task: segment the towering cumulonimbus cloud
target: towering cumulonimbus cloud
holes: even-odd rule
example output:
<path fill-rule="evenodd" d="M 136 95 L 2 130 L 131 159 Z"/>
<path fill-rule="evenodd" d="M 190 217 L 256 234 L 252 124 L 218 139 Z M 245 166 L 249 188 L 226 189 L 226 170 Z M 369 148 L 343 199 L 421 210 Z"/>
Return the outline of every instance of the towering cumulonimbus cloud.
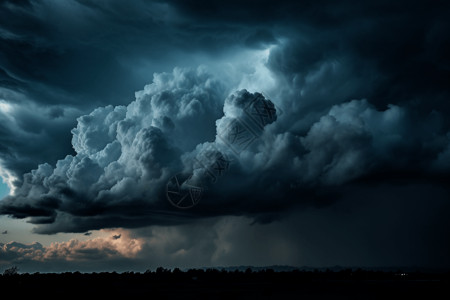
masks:
<path fill-rule="evenodd" d="M 159 195 L 167 180 L 167 176 L 180 167 L 180 154 L 190 150 L 199 142 L 214 139 L 214 121 L 221 116 L 221 102 L 226 96 L 224 87 L 201 67 L 196 70 L 184 70 L 176 68 L 171 74 L 155 74 L 154 81 L 142 91 L 136 93 L 136 100 L 126 107 L 122 106 L 110 106 L 97 108 L 91 114 L 79 117 L 77 127 L 72 130 L 72 145 L 77 155 L 69 155 L 57 162 L 55 168 L 46 163 L 25 175 L 22 186 L 16 190 L 15 195 L 2 200 L 2 213 L 13 215 L 20 218 L 30 216 L 32 223 L 40 224 L 41 229 L 57 224 L 69 231 L 83 230 L 89 228 L 98 228 L 111 222 L 128 222 L 122 216 L 137 217 L 136 223 L 140 224 L 139 220 L 149 222 L 147 210 L 153 207 L 159 210 L 164 208 L 165 201 L 160 199 Z"/>
<path fill-rule="evenodd" d="M 440 128 L 434 122 L 415 124 L 409 109 L 393 104 L 384 110 L 378 110 L 366 100 L 354 100 L 332 106 L 327 112 L 310 125 L 304 134 L 299 133 L 291 126 L 297 121 L 298 113 L 288 109 L 294 106 L 290 98 L 283 99 L 284 110 L 260 93 L 243 90 L 231 93 L 227 84 L 215 78 L 203 68 L 194 69 L 174 69 L 172 73 L 154 74 L 154 81 L 136 94 L 136 99 L 127 106 L 113 106 L 99 107 L 87 115 L 78 118 L 77 126 L 72 131 L 72 144 L 76 154 L 68 155 L 53 166 L 46 163 L 24 175 L 23 183 L 12 196 L 7 197 L 0 203 L 0 212 L 19 218 L 29 217 L 30 222 L 37 225 L 35 231 L 39 233 L 78 232 L 109 227 L 136 227 L 155 224 L 179 224 L 196 218 L 223 215 L 248 215 L 263 223 L 272 220 L 278 212 L 293 206 L 304 205 L 338 186 L 348 184 L 360 178 L 388 169 L 392 172 L 408 170 L 433 173 L 433 154 L 442 152 L 438 159 L 445 156 L 446 137 L 427 134 Z M 181 210 L 168 204 L 166 191 L 170 180 L 180 172 L 190 173 L 201 182 L 202 195 L 200 204 L 190 210 Z M 430 157 L 417 165 L 410 165 L 419 157 Z"/>

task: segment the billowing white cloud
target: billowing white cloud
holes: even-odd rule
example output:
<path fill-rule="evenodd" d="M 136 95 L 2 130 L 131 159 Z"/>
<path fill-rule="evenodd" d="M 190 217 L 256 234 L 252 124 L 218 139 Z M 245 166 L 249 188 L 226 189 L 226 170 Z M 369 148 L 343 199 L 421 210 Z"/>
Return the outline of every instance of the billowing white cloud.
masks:
<path fill-rule="evenodd" d="M 77 126 L 72 131 L 72 144 L 76 155 L 68 155 L 53 166 L 47 163 L 24 175 L 23 183 L 13 195 L 1 202 L 0 211 L 18 218 L 30 217 L 29 221 L 37 226 L 34 230 L 39 233 L 78 232 L 109 227 L 136 227 L 154 224 L 176 224 L 197 218 L 220 215 L 248 215 L 262 222 L 271 221 L 278 212 L 293 205 L 305 204 L 315 197 L 315 187 L 321 186 L 325 194 L 327 188 L 344 184 L 384 168 L 395 171 L 408 169 L 418 153 L 433 153 L 443 148 L 441 135 L 430 136 L 426 133 L 440 127 L 434 123 L 416 125 L 408 109 L 397 105 L 390 105 L 384 110 L 378 109 L 366 100 L 353 100 L 331 106 L 328 111 L 310 121 L 303 133 L 294 125 L 298 120 L 298 111 L 287 109 L 295 106 L 296 98 L 286 97 L 282 102 L 284 111 L 261 93 L 242 90 L 230 93 L 230 85 L 214 77 L 203 66 L 196 69 L 175 68 L 171 73 L 154 74 L 153 82 L 136 94 L 136 99 L 127 106 L 103 106 L 77 119 Z M 203 201 L 195 210 L 180 210 L 169 205 L 166 193 L 175 175 L 181 172 L 191 174 Z M 318 72 L 311 80 L 324 81 L 329 71 Z M 172 201 L 175 206 L 185 198 Z M 403 153 L 401 158 L 396 157 L 396 153 Z"/>
<path fill-rule="evenodd" d="M 147 218 L 149 209 L 153 206 L 158 207 L 166 203 L 160 196 L 163 187 L 172 173 L 182 168 L 179 154 L 193 150 L 198 143 L 215 139 L 215 122 L 222 114 L 222 103 L 226 96 L 226 88 L 203 68 L 192 69 L 176 69 L 171 73 L 154 74 L 154 81 L 136 94 L 136 100 L 127 106 L 110 106 L 97 108 L 92 113 L 78 118 L 77 127 L 72 130 L 73 135 L 72 142 L 76 155 L 68 155 L 53 167 L 47 163 L 39 165 L 37 169 L 24 175 L 23 183 L 14 197 L 5 200 L 2 205 L 19 208 L 13 214 L 17 217 L 24 217 L 30 209 L 34 211 L 31 215 L 31 222 L 40 224 L 63 223 L 69 227 L 64 230 L 78 230 L 76 223 L 85 221 L 81 220 L 69 225 L 68 218 L 83 218 L 89 216 L 107 215 L 114 219 L 121 216 L 120 207 L 129 211 L 125 214 L 135 215 L 136 207 L 145 208 L 137 217 Z M 87 225 L 96 227 L 103 226 L 99 221 L 97 225 Z M 59 231 L 56 227 L 50 231 Z"/>

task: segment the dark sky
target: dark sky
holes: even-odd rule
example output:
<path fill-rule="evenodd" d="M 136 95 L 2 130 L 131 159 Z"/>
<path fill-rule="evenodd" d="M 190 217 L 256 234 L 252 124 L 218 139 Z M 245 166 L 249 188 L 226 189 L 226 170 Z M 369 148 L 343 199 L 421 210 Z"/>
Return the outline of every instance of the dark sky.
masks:
<path fill-rule="evenodd" d="M 0 201 L 0 267 L 18 263 L 25 270 L 70 270 L 76 267 L 88 270 L 138 269 L 144 266 L 198 266 L 282 264 L 320 266 L 389 266 L 450 267 L 450 220 L 450 118 L 450 3 L 446 1 L 378 1 L 370 3 L 350 1 L 125 1 L 113 0 L 23 1 L 0 0 L 0 174 L 11 192 Z M 12 218 L 28 223 L 29 236 L 21 240 L 14 235 Z M 72 233 L 73 240 L 61 240 L 63 233 Z M 48 236 L 56 237 L 51 245 Z"/>

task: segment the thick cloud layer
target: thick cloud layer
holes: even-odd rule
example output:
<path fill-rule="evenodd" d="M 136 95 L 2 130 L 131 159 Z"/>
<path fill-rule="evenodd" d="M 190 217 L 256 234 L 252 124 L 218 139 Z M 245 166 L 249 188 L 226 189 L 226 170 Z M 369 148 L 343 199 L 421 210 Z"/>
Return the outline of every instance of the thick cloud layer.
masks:
<path fill-rule="evenodd" d="M 378 110 L 366 100 L 354 100 L 333 106 L 302 135 L 295 134 L 289 126 L 298 118 L 295 111 L 284 112 L 261 94 L 242 90 L 227 96 L 226 86 L 203 69 L 176 69 L 171 73 L 155 74 L 153 83 L 136 93 L 136 100 L 126 106 L 110 106 L 98 108 L 88 115 L 79 117 L 77 127 L 72 130 L 72 145 L 77 155 L 69 155 L 54 166 L 43 164 L 24 176 L 23 185 L 1 202 L 1 212 L 19 218 L 31 217 L 30 222 L 38 225 L 36 233 L 78 232 L 109 227 L 136 227 L 154 224 L 177 224 L 194 218 L 221 215 L 250 215 L 261 221 L 268 221 L 281 211 L 289 207 L 307 204 L 318 197 L 316 189 L 331 198 L 333 188 L 377 172 L 406 172 L 433 173 L 437 160 L 446 155 L 448 144 L 447 137 L 429 133 L 441 130 L 441 124 L 432 121 L 433 115 L 429 116 L 430 122 L 415 124 L 410 110 L 393 104 L 383 111 Z M 180 173 L 191 174 L 203 194 L 200 205 L 186 212 L 170 206 L 165 194 L 172 177 Z M 221 172 L 216 171 L 221 163 Z"/>

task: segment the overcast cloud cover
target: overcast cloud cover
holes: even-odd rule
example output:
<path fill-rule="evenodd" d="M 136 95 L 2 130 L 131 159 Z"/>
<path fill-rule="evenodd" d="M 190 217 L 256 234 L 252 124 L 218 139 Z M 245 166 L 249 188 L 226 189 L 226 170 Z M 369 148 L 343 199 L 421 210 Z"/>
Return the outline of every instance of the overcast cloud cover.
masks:
<path fill-rule="evenodd" d="M 0 201 L 0 214 L 27 220 L 38 234 L 101 232 L 100 236 L 44 245 L 37 243 L 0 242 L 0 264 L 21 263 L 25 269 L 46 269 L 50 260 L 54 271 L 84 266 L 70 263 L 97 261 L 94 268 L 107 269 L 160 265 L 187 266 L 248 264 L 343 265 L 449 267 L 449 195 L 448 180 L 450 173 L 450 75 L 449 4 L 444 1 L 406 1 L 367 3 L 312 1 L 135 1 L 125 4 L 121 1 L 29 1 L 0 1 L 0 111 L 0 174 L 13 192 Z M 199 203 L 190 209 L 175 208 L 166 198 L 166 189 L 174 174 L 193 174 L 192 180 L 203 188 Z M 213 175 L 218 157 L 227 162 L 224 172 Z M 233 130 L 246 133 L 237 139 Z"/>

